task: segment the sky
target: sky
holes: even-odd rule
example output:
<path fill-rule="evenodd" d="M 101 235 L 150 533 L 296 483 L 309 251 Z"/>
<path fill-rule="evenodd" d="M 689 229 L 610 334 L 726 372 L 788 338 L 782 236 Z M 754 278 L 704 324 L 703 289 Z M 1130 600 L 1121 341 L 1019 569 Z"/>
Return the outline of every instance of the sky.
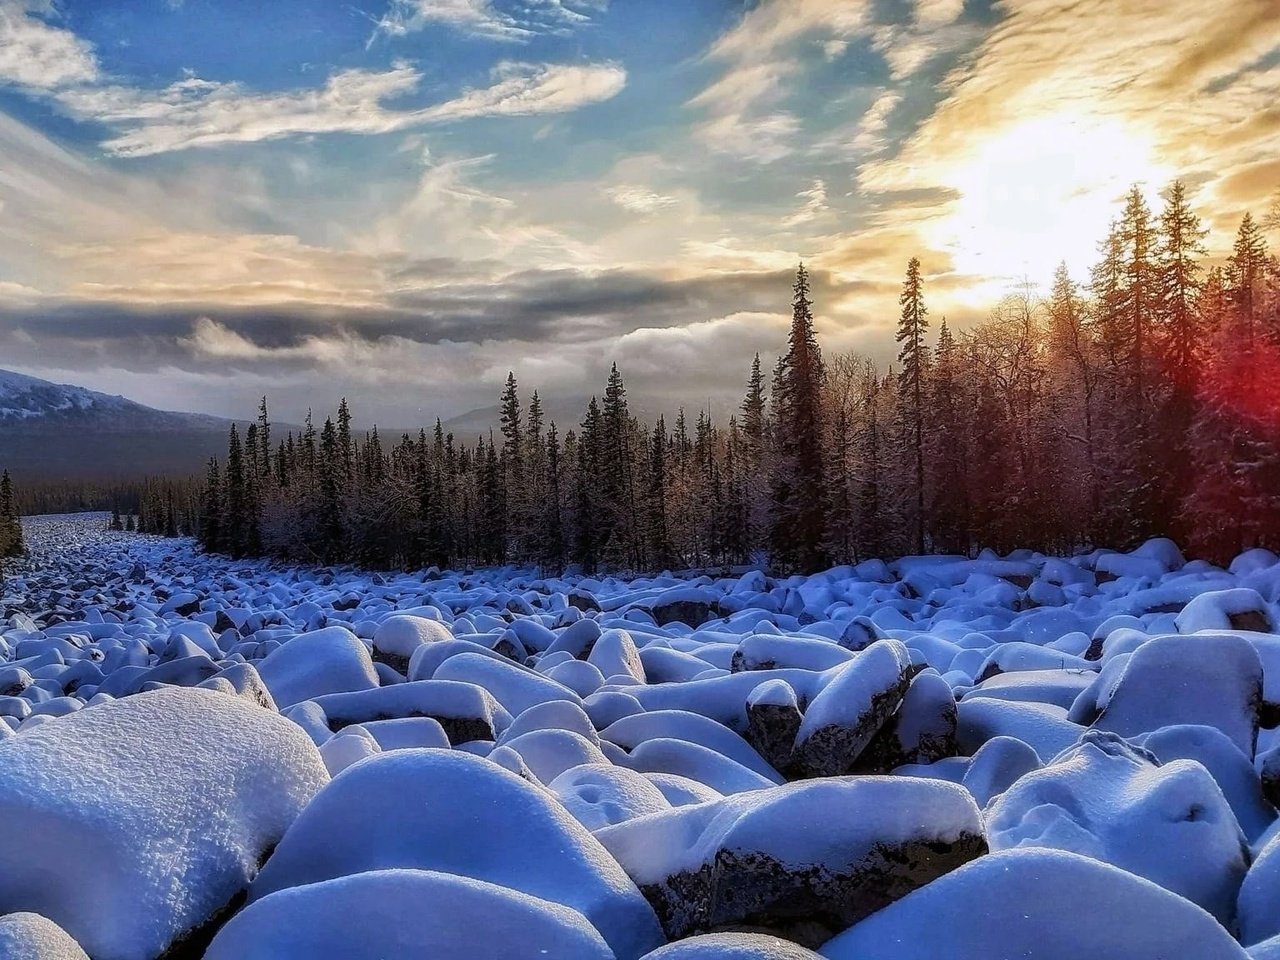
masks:
<path fill-rule="evenodd" d="M 264 392 L 282 421 L 350 399 L 359 422 L 407 427 L 494 404 L 509 369 L 545 398 L 577 399 L 599 389 L 615 360 L 639 408 L 728 408 L 741 394 L 753 353 L 772 357 L 786 339 L 792 273 L 801 258 L 812 269 L 819 334 L 826 350 L 856 350 L 890 363 L 898 294 L 908 258 L 921 257 L 931 318 L 963 326 L 981 319 L 1002 294 L 1028 281 L 1046 287 L 1059 260 L 1082 282 L 1125 189 L 1139 182 L 1155 206 L 1172 178 L 1184 178 L 1220 255 L 1245 210 L 1263 213 L 1280 180 L 1280 0 L 422 0 L 0 0 L 0 367 L 109 391 L 158 407 L 246 417 Z"/>

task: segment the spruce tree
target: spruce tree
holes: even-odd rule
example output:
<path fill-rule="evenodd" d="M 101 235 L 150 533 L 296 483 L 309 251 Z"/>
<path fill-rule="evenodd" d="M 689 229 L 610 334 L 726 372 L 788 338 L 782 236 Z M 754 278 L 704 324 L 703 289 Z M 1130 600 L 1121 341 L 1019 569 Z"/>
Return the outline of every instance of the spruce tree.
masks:
<path fill-rule="evenodd" d="M 247 542 L 246 491 L 242 446 L 236 425 L 232 424 L 230 428 L 223 500 L 223 514 L 221 522 L 221 538 L 224 550 L 236 559 L 245 556 Z"/>
<path fill-rule="evenodd" d="M 813 571 L 824 566 L 827 503 L 821 398 L 825 375 L 821 352 L 814 331 L 809 275 L 801 263 L 793 289 L 793 314 L 787 352 L 779 362 L 775 391 L 777 456 L 772 478 L 771 546 L 781 566 Z"/>
<path fill-rule="evenodd" d="M 221 552 L 224 548 L 222 525 L 223 506 L 222 501 L 222 482 L 218 460 L 212 456 L 209 461 L 201 501 L 201 521 L 198 537 L 203 549 L 209 552 Z"/>
<path fill-rule="evenodd" d="M 0 473 L 0 558 L 21 556 L 25 550 L 22 527 L 15 501 L 12 482 L 7 469 Z"/>
<path fill-rule="evenodd" d="M 1230 295 L 1242 325 L 1241 332 L 1246 343 L 1252 344 L 1255 335 L 1261 307 L 1262 289 L 1266 269 L 1267 249 L 1264 236 L 1250 213 L 1245 213 L 1237 233 L 1227 267 Z"/>
<path fill-rule="evenodd" d="M 563 568 L 565 550 L 562 508 L 563 489 L 561 452 L 556 425 L 553 420 L 548 429 L 545 442 L 547 470 L 546 478 L 546 493 L 543 507 L 542 526 L 544 534 L 540 560 L 552 571 L 557 573 Z"/>
<path fill-rule="evenodd" d="M 899 301 L 901 312 L 895 339 L 901 346 L 898 358 L 902 366 L 898 374 L 899 396 L 902 406 L 901 422 L 909 444 L 914 467 L 912 486 L 914 505 L 910 511 L 916 552 L 923 555 L 925 544 L 925 490 L 924 395 L 928 364 L 928 348 L 925 341 L 928 325 L 919 258 L 912 257 L 909 263 Z"/>
<path fill-rule="evenodd" d="M 745 395 L 741 404 L 743 445 L 741 470 L 746 504 L 746 534 L 750 549 L 762 545 L 767 529 L 769 492 L 767 470 L 768 444 L 768 413 L 764 380 L 759 353 L 755 353 Z"/>
<path fill-rule="evenodd" d="M 509 372 L 500 403 L 500 421 L 503 440 L 501 461 L 502 473 L 502 500 L 505 505 L 504 525 L 510 536 L 513 552 L 517 557 L 525 555 L 527 537 L 525 455 L 521 404 L 519 399 L 516 379 L 513 372 Z"/>
<path fill-rule="evenodd" d="M 649 450 L 647 504 L 647 535 L 649 556 L 654 569 L 663 569 L 671 563 L 671 549 L 667 521 L 666 453 L 668 444 L 664 418 L 660 415 L 652 433 Z"/>

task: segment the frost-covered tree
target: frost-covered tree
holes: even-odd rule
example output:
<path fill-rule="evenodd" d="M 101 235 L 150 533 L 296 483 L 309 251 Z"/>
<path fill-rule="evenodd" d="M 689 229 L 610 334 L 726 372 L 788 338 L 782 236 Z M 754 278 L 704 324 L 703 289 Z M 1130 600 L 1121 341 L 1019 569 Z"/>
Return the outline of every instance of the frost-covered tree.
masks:
<path fill-rule="evenodd" d="M 901 311 L 895 339 L 900 346 L 898 358 L 901 366 L 898 376 L 898 392 L 901 405 L 900 423 L 913 467 L 911 475 L 911 501 L 907 510 L 914 532 L 914 545 L 917 553 L 925 553 L 925 394 L 929 360 L 926 339 L 928 325 L 920 261 L 914 256 L 909 262 L 899 301 Z"/>
<path fill-rule="evenodd" d="M 816 570 L 824 564 L 828 499 L 826 490 L 823 412 L 821 402 L 825 370 L 815 332 L 808 270 L 801 263 L 793 287 L 793 314 L 786 354 L 779 360 L 774 392 L 774 433 L 776 454 L 771 483 L 771 548 L 782 566 Z"/>

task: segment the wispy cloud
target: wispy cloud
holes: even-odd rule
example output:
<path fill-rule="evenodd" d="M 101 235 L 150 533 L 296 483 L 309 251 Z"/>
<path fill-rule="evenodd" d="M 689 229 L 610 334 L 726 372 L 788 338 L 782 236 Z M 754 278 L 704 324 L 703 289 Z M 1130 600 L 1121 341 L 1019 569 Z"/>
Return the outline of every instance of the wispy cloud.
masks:
<path fill-rule="evenodd" d="M 380 36 L 398 37 L 432 27 L 443 27 L 475 37 L 506 42 L 524 42 L 539 34 L 564 32 L 591 22 L 591 14 L 603 11 L 608 0 L 534 0 L 500 5 L 496 0 L 392 0 L 387 11 L 378 19 L 371 43 Z"/>
<path fill-rule="evenodd" d="M 92 46 L 70 31 L 56 24 L 57 12 L 50 0 L 0 0 L 0 82 L 15 84 L 34 90 L 54 90 L 68 85 L 92 82 L 98 78 L 99 68 Z"/>
<path fill-rule="evenodd" d="M 815 179 L 809 187 L 797 193 L 797 199 L 802 200 L 803 204 L 795 213 L 783 222 L 784 227 L 791 228 L 812 222 L 829 212 L 826 184 L 823 179 Z"/>
<path fill-rule="evenodd" d="M 418 69 L 402 61 L 386 71 L 351 70 L 335 73 L 320 89 L 254 94 L 241 85 L 187 78 L 157 92 L 117 85 L 73 87 L 56 92 L 56 101 L 73 116 L 124 129 L 102 145 L 108 152 L 120 156 L 139 156 L 230 143 L 249 143 L 291 136 L 331 133 L 382 134 L 431 124 L 485 116 L 511 116 L 561 113 L 614 97 L 625 86 L 626 72 L 617 64 L 563 65 L 504 63 L 495 68 L 490 86 L 466 91 L 453 99 L 417 110 L 396 110 L 385 103 L 416 91 L 423 76 Z"/>
<path fill-rule="evenodd" d="M 632 185 L 623 185 L 605 189 L 605 194 L 617 205 L 630 212 L 644 215 L 651 214 L 668 207 L 674 206 L 677 202 L 676 198 L 658 193 L 648 188 Z"/>

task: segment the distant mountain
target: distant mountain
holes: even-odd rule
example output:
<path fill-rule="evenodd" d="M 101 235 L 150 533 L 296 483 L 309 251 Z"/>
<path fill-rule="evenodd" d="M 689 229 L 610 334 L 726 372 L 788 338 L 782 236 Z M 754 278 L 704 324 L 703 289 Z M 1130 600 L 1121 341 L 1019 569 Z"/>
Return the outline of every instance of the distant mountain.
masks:
<path fill-rule="evenodd" d="M 153 474 L 183 474 L 199 472 L 210 455 L 225 456 L 227 431 L 233 421 L 208 415 L 157 410 L 124 398 L 96 392 L 75 385 L 59 384 L 0 369 L 0 465 L 21 479 L 121 479 Z"/>

